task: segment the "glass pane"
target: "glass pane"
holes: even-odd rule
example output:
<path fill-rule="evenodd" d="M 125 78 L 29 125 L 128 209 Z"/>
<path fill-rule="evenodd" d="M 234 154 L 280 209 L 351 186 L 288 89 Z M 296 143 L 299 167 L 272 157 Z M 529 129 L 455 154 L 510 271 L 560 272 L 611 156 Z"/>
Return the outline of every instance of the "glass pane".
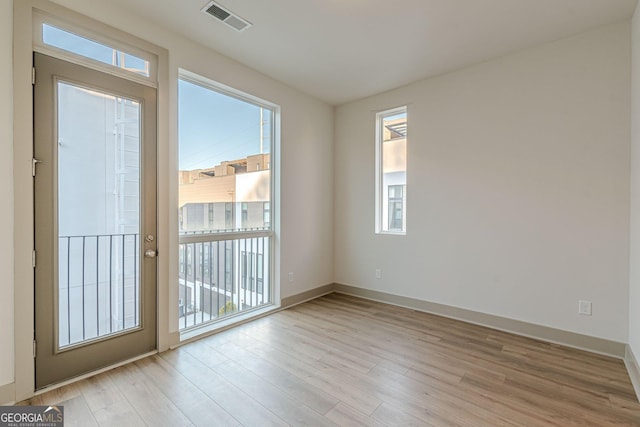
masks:
<path fill-rule="evenodd" d="M 58 208 L 59 264 L 58 312 L 59 348 L 140 326 L 140 235 L 140 188 L 141 104 L 136 101 L 58 81 L 57 87 L 58 153 Z"/>
<path fill-rule="evenodd" d="M 179 80 L 179 201 L 180 233 L 184 235 L 228 231 L 269 229 L 271 225 L 269 209 L 270 198 L 271 164 L 270 154 L 273 114 L 271 110 L 184 80 Z"/>
<path fill-rule="evenodd" d="M 42 28 L 43 32 L 43 42 L 48 45 L 106 64 L 133 72 L 144 76 L 149 77 L 149 62 L 138 57 L 131 55 L 97 42 L 69 32 L 48 24 L 43 24 Z"/>
<path fill-rule="evenodd" d="M 179 83 L 179 226 L 181 238 L 179 249 L 179 326 L 183 330 L 271 303 L 270 278 L 270 236 L 251 237 L 250 231 L 270 230 L 272 223 L 271 186 L 271 151 L 274 114 L 272 110 L 181 79 Z M 224 240 L 214 234 L 227 231 L 247 232 L 245 236 Z M 193 234 L 209 234 L 211 241 L 199 236 L 198 242 L 189 241 Z"/>
<path fill-rule="evenodd" d="M 380 207 L 382 231 L 406 232 L 406 164 L 407 154 L 406 150 L 407 144 L 407 114 L 406 110 L 387 114 L 380 117 L 381 135 L 382 165 L 381 163 L 382 202 Z"/>
<path fill-rule="evenodd" d="M 271 303 L 269 264 L 270 260 L 270 237 L 241 238 L 191 243 L 180 243 L 179 248 L 179 304 L 178 308 L 180 329 L 182 330 L 220 319 L 230 315 L 263 306 Z"/>

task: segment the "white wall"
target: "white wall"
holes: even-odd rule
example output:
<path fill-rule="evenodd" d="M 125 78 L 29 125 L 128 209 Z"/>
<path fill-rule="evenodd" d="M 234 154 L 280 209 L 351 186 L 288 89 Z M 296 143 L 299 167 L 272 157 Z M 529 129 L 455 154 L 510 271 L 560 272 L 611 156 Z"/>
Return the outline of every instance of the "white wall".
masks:
<path fill-rule="evenodd" d="M 13 308 L 13 209 L 9 208 L 13 205 L 13 170 L 12 166 L 13 152 L 13 89 L 12 65 L 13 15 L 13 0 L 0 0 L 0 64 L 6 64 L 0 67 L 0 198 L 6 208 L 0 210 L 0 349 L 0 386 L 14 382 Z"/>
<path fill-rule="evenodd" d="M 339 107 L 336 113 L 335 180 L 335 282 L 477 311 L 621 342 L 627 341 L 628 317 L 630 66 L 630 23 L 620 23 L 476 65 Z M 374 235 L 374 112 L 407 104 L 409 109 L 408 137 L 407 236 Z M 593 317 L 577 315 L 578 298 L 593 301 Z M 375 280 L 374 269 L 382 268 L 382 280 Z"/>
<path fill-rule="evenodd" d="M 631 100 L 631 186 L 630 196 L 631 200 L 630 219 L 630 274 L 629 307 L 629 344 L 635 356 L 640 358 L 640 74 L 640 7 L 637 8 L 632 21 L 632 77 Z"/>

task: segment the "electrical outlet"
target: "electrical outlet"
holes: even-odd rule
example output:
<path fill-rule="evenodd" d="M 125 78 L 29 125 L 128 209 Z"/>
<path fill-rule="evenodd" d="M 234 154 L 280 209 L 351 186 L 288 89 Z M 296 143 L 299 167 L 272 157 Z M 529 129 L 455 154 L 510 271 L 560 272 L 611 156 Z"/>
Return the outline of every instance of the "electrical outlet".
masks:
<path fill-rule="evenodd" d="M 592 316 L 592 305 L 591 301 L 581 300 L 579 300 L 578 313 L 582 315 Z"/>
<path fill-rule="evenodd" d="M 375 272 L 375 278 L 377 279 L 381 279 L 381 269 L 376 269 Z"/>
<path fill-rule="evenodd" d="M 293 272 L 289 272 L 288 274 L 288 278 L 289 282 L 293 282 L 294 280 L 294 274 Z"/>

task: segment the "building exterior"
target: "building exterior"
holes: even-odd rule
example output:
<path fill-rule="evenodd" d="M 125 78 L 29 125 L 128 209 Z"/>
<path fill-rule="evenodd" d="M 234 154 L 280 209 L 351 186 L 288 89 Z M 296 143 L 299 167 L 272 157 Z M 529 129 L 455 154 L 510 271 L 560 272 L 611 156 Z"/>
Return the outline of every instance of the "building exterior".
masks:
<path fill-rule="evenodd" d="M 213 168 L 179 172 L 179 209 L 180 233 L 216 232 L 236 230 L 261 229 L 269 229 L 271 223 L 270 194 L 270 154 L 258 154 L 242 159 L 223 162 Z"/>
<path fill-rule="evenodd" d="M 393 232 L 404 232 L 406 228 L 406 218 L 407 142 L 407 118 L 406 113 L 402 117 L 390 120 L 383 120 L 382 127 L 382 187 L 381 191 L 382 201 L 381 207 L 382 219 L 382 230 Z"/>
<path fill-rule="evenodd" d="M 272 302 L 269 282 L 270 238 L 266 235 L 246 238 L 233 238 L 228 240 L 212 239 L 197 242 L 181 243 L 179 249 L 179 307 L 180 327 L 184 329 L 238 311 L 243 311 Z M 179 228 L 181 236 L 206 235 L 233 232 L 271 230 L 271 175 L 269 154 L 257 154 L 241 159 L 223 162 L 211 168 L 179 172 Z"/>

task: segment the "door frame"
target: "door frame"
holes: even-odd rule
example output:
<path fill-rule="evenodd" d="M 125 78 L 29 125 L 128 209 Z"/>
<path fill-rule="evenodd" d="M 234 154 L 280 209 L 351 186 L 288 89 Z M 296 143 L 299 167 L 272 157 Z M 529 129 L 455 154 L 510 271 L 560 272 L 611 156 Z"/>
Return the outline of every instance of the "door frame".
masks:
<path fill-rule="evenodd" d="M 13 288 L 14 296 L 14 382 L 9 392 L 17 402 L 29 398 L 35 394 L 35 366 L 33 357 L 34 315 L 34 271 L 32 265 L 33 240 L 34 236 L 33 189 L 31 185 L 31 160 L 33 156 L 33 105 L 31 76 L 32 62 L 34 47 L 33 29 L 34 15 L 43 12 L 76 26 L 87 29 L 106 38 L 124 42 L 157 56 L 158 74 L 156 85 L 158 90 L 157 141 L 157 170 L 162 171 L 177 169 L 175 156 L 171 155 L 171 132 L 178 134 L 170 125 L 170 93 L 172 89 L 170 77 L 168 50 L 53 3 L 46 0 L 20 0 L 13 3 L 13 17 L 13 162 L 14 196 L 13 205 L 14 227 L 14 284 Z M 171 235 L 171 224 L 177 223 L 177 212 L 172 212 L 170 200 L 177 190 L 172 188 L 171 174 L 161 173 L 158 177 L 158 227 L 157 240 L 160 259 L 158 263 L 157 332 L 157 351 L 163 351 L 180 342 L 177 327 L 171 328 L 171 306 L 178 298 L 172 298 L 169 278 L 177 275 L 177 265 L 171 262 L 170 247 L 177 245 L 177 239 Z"/>
<path fill-rule="evenodd" d="M 150 259 L 142 255 L 146 249 L 156 250 L 157 220 L 156 196 L 157 192 L 156 132 L 157 104 L 155 88 L 44 54 L 34 53 L 34 63 L 37 75 L 34 93 L 35 110 L 34 121 L 34 151 L 40 163 L 34 171 L 36 268 L 35 314 L 36 360 L 36 388 L 44 388 L 148 352 L 157 349 L 156 311 L 157 307 L 156 258 Z M 139 161 L 140 169 L 139 246 L 134 239 L 135 262 L 139 262 L 138 278 L 139 294 L 139 326 L 60 348 L 58 340 L 60 323 L 59 300 L 59 198 L 59 145 L 54 143 L 59 136 L 58 86 L 60 82 L 138 101 L 141 107 L 140 123 L 141 127 Z M 155 239 L 147 240 L 142 237 L 151 234 Z"/>

